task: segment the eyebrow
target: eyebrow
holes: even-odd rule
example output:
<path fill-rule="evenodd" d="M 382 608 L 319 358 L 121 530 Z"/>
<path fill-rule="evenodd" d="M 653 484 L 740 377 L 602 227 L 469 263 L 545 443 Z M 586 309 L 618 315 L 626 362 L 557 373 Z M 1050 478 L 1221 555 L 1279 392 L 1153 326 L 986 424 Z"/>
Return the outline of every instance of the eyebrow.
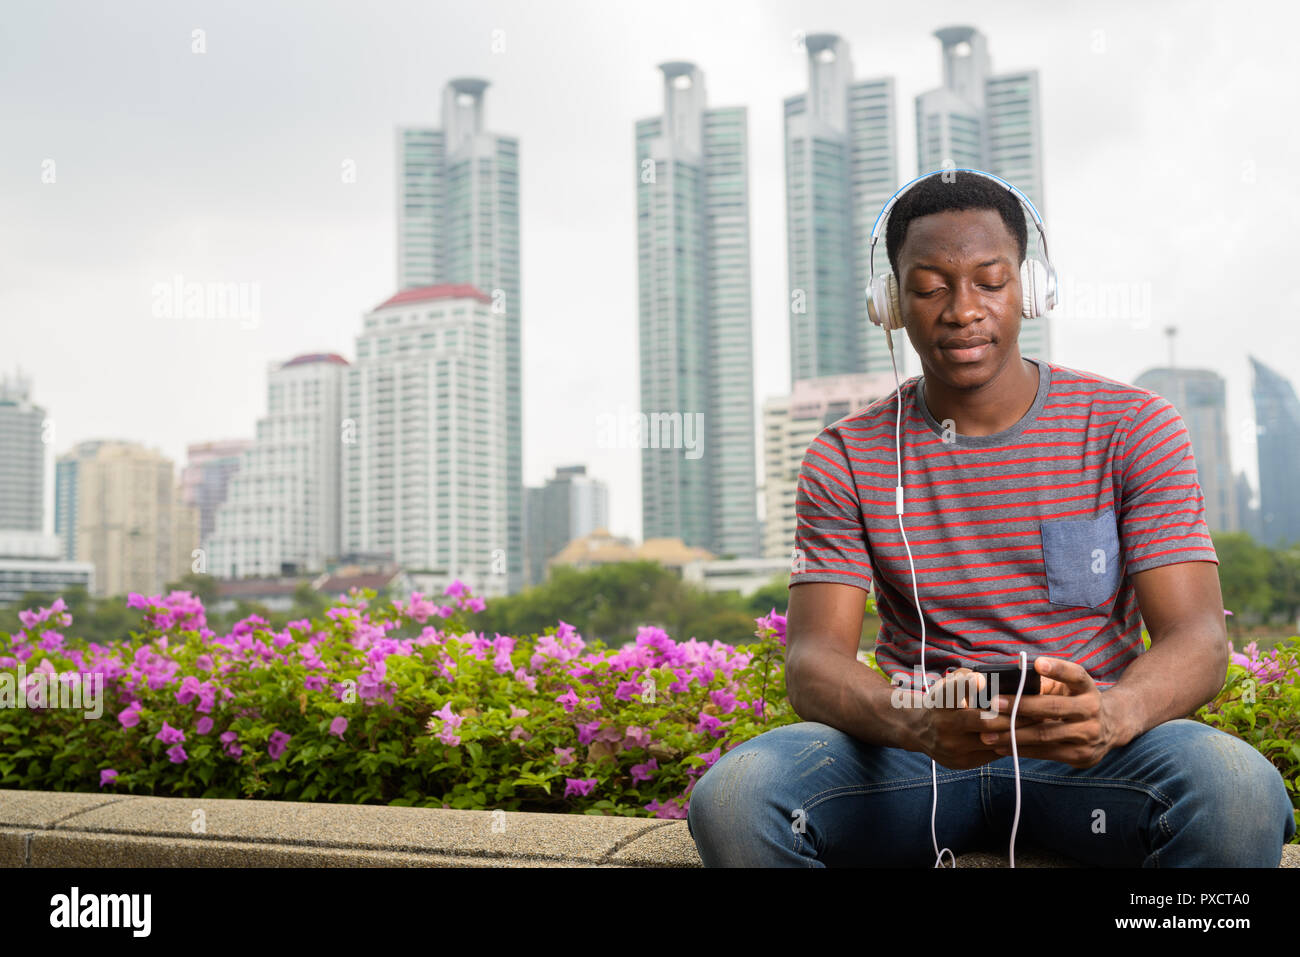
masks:
<path fill-rule="evenodd" d="M 999 257 L 978 263 L 975 268 L 982 268 L 988 266 L 1000 264 L 1005 264 L 1009 265 L 1010 261 L 1004 256 Z M 912 266 L 912 270 L 925 270 L 939 272 L 947 271 L 942 267 L 925 263 L 917 263 Z"/>

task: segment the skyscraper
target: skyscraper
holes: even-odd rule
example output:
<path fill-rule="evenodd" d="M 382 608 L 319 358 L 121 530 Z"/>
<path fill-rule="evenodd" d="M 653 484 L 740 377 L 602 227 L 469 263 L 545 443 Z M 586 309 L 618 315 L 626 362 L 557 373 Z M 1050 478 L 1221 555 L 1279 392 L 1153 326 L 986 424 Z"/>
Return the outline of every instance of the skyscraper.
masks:
<path fill-rule="evenodd" d="M 609 524 L 608 488 L 605 483 L 588 476 L 584 465 L 559 467 L 543 487 L 526 489 L 525 511 L 528 562 L 527 577 L 529 586 L 539 584 L 546 579 L 546 562 L 570 542 Z"/>
<path fill-rule="evenodd" d="M 134 443 L 105 441 L 78 462 L 76 499 L 77 533 L 77 561 L 94 565 L 94 593 L 101 596 L 121 596 L 133 591 L 150 595 L 159 593 L 165 584 L 192 570 L 192 553 L 198 545 L 198 510 L 181 503 L 173 462 L 157 451 Z"/>
<path fill-rule="evenodd" d="M 832 33 L 806 36 L 809 90 L 784 100 L 791 381 L 835 374 L 890 370 L 888 350 L 883 336 L 866 318 L 864 293 L 870 276 L 868 260 L 870 234 L 878 213 L 897 188 L 898 174 L 894 85 L 891 77 L 855 81 L 848 43 Z M 874 264 L 881 275 L 890 269 L 883 245 L 878 246 Z"/>
<path fill-rule="evenodd" d="M 253 444 L 248 439 L 230 439 L 191 444 L 187 449 L 187 463 L 181 474 L 182 499 L 185 503 L 198 508 L 200 517 L 200 541 L 206 541 L 215 529 L 216 511 L 227 499 L 230 479 L 239 469 L 243 452 Z"/>
<path fill-rule="evenodd" d="M 77 560 L 78 551 L 77 542 L 79 487 L 80 466 L 83 462 L 94 457 L 106 440 L 87 440 L 79 443 L 70 451 L 58 457 L 56 464 L 54 520 L 55 532 L 61 541 L 64 558 L 69 561 Z"/>
<path fill-rule="evenodd" d="M 30 401 L 30 381 L 20 375 L 0 377 L 0 530 L 43 532 L 44 513 L 45 445 L 43 439 L 43 426 L 46 416 L 45 410 Z"/>
<path fill-rule="evenodd" d="M 225 502 L 217 508 L 213 531 L 206 542 L 208 573 L 221 578 L 276 576 L 323 570 L 327 561 L 339 556 L 340 447 L 347 435 L 341 412 L 342 378 L 349 363 L 333 353 L 301 355 L 269 370 L 267 380 L 267 414 L 258 421 L 255 442 L 242 453 L 239 469 L 230 480 Z"/>
<path fill-rule="evenodd" d="M 345 553 L 384 554 L 410 572 L 427 573 L 446 585 L 458 578 L 481 597 L 503 596 L 507 589 L 505 500 L 507 488 L 505 317 L 492 308 L 492 296 L 467 284 L 419 287 L 398 292 L 365 316 L 354 366 L 347 372 L 343 409 L 356 434 L 343 444 L 343 537 Z"/>
<path fill-rule="evenodd" d="M 1264 543 L 1275 546 L 1300 542 L 1300 498 L 1295 489 L 1300 470 L 1300 403 L 1290 381 L 1251 356 L 1260 485 L 1260 523 Z"/>
<path fill-rule="evenodd" d="M 1207 525 L 1212 532 L 1233 532 L 1241 530 L 1241 519 L 1238 513 L 1238 494 L 1230 457 L 1226 412 L 1226 389 L 1224 379 L 1210 369 L 1165 368 L 1148 369 L 1134 380 L 1134 384 L 1162 396 L 1173 404 L 1187 427 L 1204 499 Z"/>
<path fill-rule="evenodd" d="M 506 560 L 510 593 L 523 586 L 523 547 L 522 422 L 520 333 L 521 311 L 519 219 L 519 146 L 517 138 L 484 131 L 484 94 L 488 81 L 462 77 L 449 82 L 443 91 L 441 127 L 406 127 L 398 130 L 398 195 L 397 200 L 398 288 L 406 289 L 452 284 L 470 284 L 490 297 L 491 309 L 504 319 L 506 450 Z"/>
<path fill-rule="evenodd" d="M 916 97 L 917 175 L 944 168 L 972 168 L 989 172 L 1011 183 L 1027 196 L 1047 224 L 1043 200 L 1042 137 L 1037 69 L 993 74 L 985 36 L 971 26 L 950 26 L 935 31 L 933 35 L 942 43 L 943 85 Z M 1042 317 L 1023 322 L 1019 340 L 1021 355 L 1051 359 L 1050 318 Z M 1026 212 L 1028 235 L 1027 256 L 1041 255 L 1039 236 L 1032 217 Z M 908 368 L 919 370 L 919 363 L 909 343 L 905 341 Z"/>
<path fill-rule="evenodd" d="M 758 551 L 756 489 L 746 110 L 742 107 L 707 109 L 703 74 L 693 63 L 667 62 L 658 66 L 663 76 L 664 113 L 636 122 L 637 194 L 639 274 L 639 347 L 642 413 L 651 424 L 642 452 L 643 538 L 673 537 L 718 554 L 753 557 Z M 697 447 L 685 448 L 692 437 Z"/>

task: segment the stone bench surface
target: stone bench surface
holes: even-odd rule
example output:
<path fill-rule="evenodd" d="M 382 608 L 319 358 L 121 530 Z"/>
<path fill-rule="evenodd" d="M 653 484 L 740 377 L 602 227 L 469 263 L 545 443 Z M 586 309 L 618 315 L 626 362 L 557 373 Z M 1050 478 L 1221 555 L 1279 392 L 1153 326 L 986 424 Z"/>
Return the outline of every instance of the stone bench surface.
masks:
<path fill-rule="evenodd" d="M 177 798 L 0 789 L 0 867 L 310 866 L 315 867 L 395 866 L 487 867 L 698 867 L 702 865 L 684 821 L 573 814 L 477 811 L 277 801 Z M 1018 854 L 1019 867 L 1075 866 L 1059 858 L 1027 847 Z M 1006 856 L 972 852 L 958 857 L 958 867 L 1006 867 Z M 1280 867 L 1300 867 L 1300 845 L 1286 846 Z"/>

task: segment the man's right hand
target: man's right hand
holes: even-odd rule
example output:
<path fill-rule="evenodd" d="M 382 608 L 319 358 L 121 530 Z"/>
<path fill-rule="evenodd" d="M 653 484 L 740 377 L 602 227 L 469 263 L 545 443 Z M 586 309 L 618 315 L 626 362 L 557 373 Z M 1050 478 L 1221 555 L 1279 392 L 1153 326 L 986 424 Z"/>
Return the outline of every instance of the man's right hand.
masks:
<path fill-rule="evenodd" d="M 979 735 L 990 731 L 990 720 L 981 716 L 977 696 L 983 685 L 984 677 L 968 668 L 958 668 L 932 684 L 924 702 L 918 701 L 919 707 L 914 711 L 916 748 L 929 756 L 938 764 L 951 770 L 964 770 L 981 766 L 1003 757 L 983 743 Z M 942 706 L 950 693 L 955 697 L 955 708 Z M 1028 724 L 1023 720 L 1017 720 L 1017 726 Z M 947 689 L 947 685 L 955 685 L 951 693 Z"/>

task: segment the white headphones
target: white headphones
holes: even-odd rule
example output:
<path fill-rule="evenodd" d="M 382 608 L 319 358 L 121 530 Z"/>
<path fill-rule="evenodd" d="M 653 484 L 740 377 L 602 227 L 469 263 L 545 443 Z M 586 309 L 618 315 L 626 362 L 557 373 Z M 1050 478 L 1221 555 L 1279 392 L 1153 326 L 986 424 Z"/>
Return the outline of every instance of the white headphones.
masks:
<path fill-rule="evenodd" d="M 1039 232 L 1044 260 L 1029 256 L 1020 267 L 1020 278 L 1023 292 L 1022 317 L 1028 319 L 1043 316 L 1057 304 L 1057 274 L 1050 261 L 1043 223 L 1035 207 L 1019 189 L 997 176 L 976 169 L 940 169 L 919 177 L 899 189 L 879 213 L 871 234 L 869 260 L 870 279 L 866 292 L 867 313 L 872 322 L 887 330 L 904 328 L 899 299 L 899 287 L 892 269 L 884 276 L 876 276 L 874 269 L 874 249 L 886 217 L 901 195 L 918 182 L 936 175 L 959 172 L 971 173 L 993 180 L 1015 195 L 1032 216 Z"/>

